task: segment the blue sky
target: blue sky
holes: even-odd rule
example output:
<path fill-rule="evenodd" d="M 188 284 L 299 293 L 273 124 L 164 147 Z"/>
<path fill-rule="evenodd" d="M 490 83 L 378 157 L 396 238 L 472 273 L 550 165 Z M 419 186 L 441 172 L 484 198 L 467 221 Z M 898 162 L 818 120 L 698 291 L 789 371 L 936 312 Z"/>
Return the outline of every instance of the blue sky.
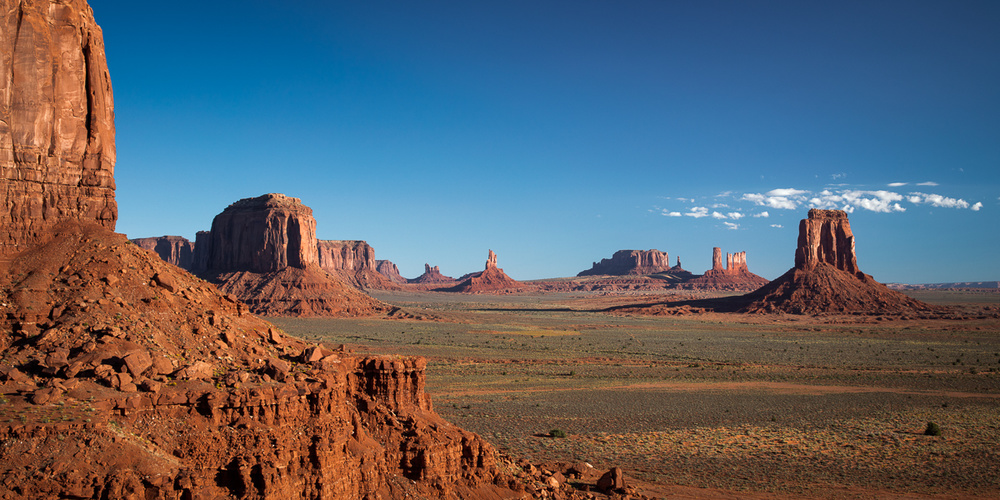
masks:
<path fill-rule="evenodd" d="M 116 103 L 118 231 L 134 237 L 174 234 L 191 238 L 232 201 L 275 191 L 298 197 L 314 210 L 321 239 L 364 239 L 409 278 L 420 274 L 426 261 L 452 277 L 483 268 L 488 248 L 498 252 L 500 266 L 516 279 L 570 276 L 619 249 L 660 249 L 697 274 L 710 267 L 712 247 L 747 252 L 750 270 L 772 280 L 792 266 L 798 224 L 810 206 L 849 209 L 861 269 L 884 282 L 1000 280 L 996 255 L 1000 239 L 1000 2 L 604 1 L 402 2 L 274 1 L 152 2 L 90 1 L 103 31 Z"/>

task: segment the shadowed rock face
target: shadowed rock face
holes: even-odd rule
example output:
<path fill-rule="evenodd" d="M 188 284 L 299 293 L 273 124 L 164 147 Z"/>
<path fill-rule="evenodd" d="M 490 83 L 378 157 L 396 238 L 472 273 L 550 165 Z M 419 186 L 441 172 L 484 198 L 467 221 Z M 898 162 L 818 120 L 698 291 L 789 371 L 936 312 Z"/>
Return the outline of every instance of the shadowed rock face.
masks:
<path fill-rule="evenodd" d="M 305 268 L 309 264 L 318 265 L 319 261 L 316 234 L 316 222 L 309 207 L 302 204 L 300 199 L 278 194 L 267 194 L 254 198 L 240 199 L 214 218 L 210 234 L 207 264 L 207 269 L 214 271 L 244 271 L 263 273 L 278 271 L 287 267 Z"/>
<path fill-rule="evenodd" d="M 115 137 L 113 100 L 102 35 L 86 2 L 82 0 L 4 2 L 0 14 L 0 71 L 5 76 L 0 79 L 0 181 L 3 185 L 0 195 L 0 254 L 10 254 L 32 247 L 47 230 L 62 220 L 75 219 L 94 222 L 113 230 L 118 216 L 114 193 Z"/>
<path fill-rule="evenodd" d="M 800 221 L 798 243 L 795 255 L 795 268 L 802 270 L 810 270 L 820 263 L 826 263 L 838 269 L 852 274 L 859 272 L 856 260 L 855 242 L 846 211 L 811 209 L 808 213 L 808 218 Z"/>
<path fill-rule="evenodd" d="M 388 260 L 376 260 L 376 271 L 389 279 L 392 283 L 405 283 L 406 279 L 400 275 L 397 265 Z"/>
<path fill-rule="evenodd" d="M 154 252 L 167 262 L 187 270 L 192 270 L 194 248 L 194 244 L 185 238 L 178 236 L 162 236 L 160 237 L 138 238 L 130 240 L 135 244 L 141 248 Z"/>

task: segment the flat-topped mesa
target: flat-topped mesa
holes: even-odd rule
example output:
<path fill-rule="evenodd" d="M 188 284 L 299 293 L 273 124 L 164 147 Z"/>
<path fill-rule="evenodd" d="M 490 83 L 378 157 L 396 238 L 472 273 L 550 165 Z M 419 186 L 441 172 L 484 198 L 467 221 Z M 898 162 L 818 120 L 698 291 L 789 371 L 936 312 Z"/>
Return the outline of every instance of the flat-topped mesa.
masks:
<path fill-rule="evenodd" d="M 620 276 L 627 275 L 644 275 L 670 272 L 672 268 L 669 263 L 669 254 L 655 249 L 648 250 L 617 250 L 610 259 L 603 259 L 599 262 L 594 262 L 591 269 L 580 272 L 577 276 L 614 275 Z"/>
<path fill-rule="evenodd" d="M 86 1 L 82 0 L 5 2 L 0 17 L 0 71 L 5 77 L 0 79 L 0 186 L 0 256 L 32 248 L 56 224 L 66 219 L 96 223 L 113 231 L 116 225 L 117 211 L 113 173 L 116 159 L 113 99 L 102 34 Z"/>
<path fill-rule="evenodd" d="M 139 247 L 153 252 L 160 256 L 164 261 L 182 268 L 186 270 L 191 270 L 193 266 L 194 244 L 185 238 L 178 236 L 163 236 L 159 237 L 137 238 L 130 240 Z"/>
<path fill-rule="evenodd" d="M 302 204 L 300 199 L 272 193 L 253 198 L 242 199 L 232 204 L 214 218 L 210 235 L 206 268 L 213 271 L 247 271 L 261 273 L 277 271 L 287 267 L 304 268 L 309 264 L 319 264 L 316 224 L 310 208 Z"/>
<path fill-rule="evenodd" d="M 808 270 L 813 268 L 820 263 L 830 264 L 837 269 L 854 274 L 859 271 L 856 259 L 855 242 L 846 211 L 832 210 L 811 209 L 808 213 L 808 217 L 800 222 L 797 248 L 795 254 L 795 269 Z"/>

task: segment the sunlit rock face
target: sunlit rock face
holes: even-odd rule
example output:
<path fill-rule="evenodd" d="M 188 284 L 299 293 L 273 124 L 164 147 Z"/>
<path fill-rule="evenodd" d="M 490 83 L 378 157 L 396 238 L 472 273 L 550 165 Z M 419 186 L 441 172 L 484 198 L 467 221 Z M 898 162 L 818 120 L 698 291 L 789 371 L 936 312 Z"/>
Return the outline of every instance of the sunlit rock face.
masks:
<path fill-rule="evenodd" d="M 113 230 L 117 219 L 114 178 L 115 140 L 113 99 L 101 30 L 95 22 L 91 8 L 82 0 L 55 1 L 4 1 L 0 10 L 0 83 L 0 226 L 0 255 L 18 252 L 32 247 L 45 232 L 61 221 L 72 219 L 94 222 Z"/>
<path fill-rule="evenodd" d="M 811 209 L 808 213 L 808 218 L 801 221 L 800 225 L 797 249 L 795 255 L 795 267 L 802 270 L 810 270 L 820 263 L 826 263 L 840 270 L 853 274 L 859 271 L 856 259 L 855 242 L 846 211 Z"/>

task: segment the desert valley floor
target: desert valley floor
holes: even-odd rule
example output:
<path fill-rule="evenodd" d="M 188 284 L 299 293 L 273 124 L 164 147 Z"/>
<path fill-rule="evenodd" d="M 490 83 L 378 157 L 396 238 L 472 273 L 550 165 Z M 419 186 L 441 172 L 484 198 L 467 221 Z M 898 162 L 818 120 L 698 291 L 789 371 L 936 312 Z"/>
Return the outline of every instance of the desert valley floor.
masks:
<path fill-rule="evenodd" d="M 618 465 L 642 485 L 647 496 L 681 498 L 969 498 L 1000 497 L 1000 319 L 1000 292 L 914 291 L 908 294 L 926 302 L 967 308 L 969 320 L 918 320 L 857 316 L 746 315 L 711 313 L 659 317 L 613 314 L 602 310 L 616 305 L 655 302 L 664 296 L 648 292 L 606 294 L 587 292 L 528 295 L 471 295 L 375 291 L 375 296 L 426 318 L 416 320 L 270 318 L 289 334 L 363 353 L 427 356 L 427 389 L 438 412 L 452 422 L 481 435 L 512 456 L 533 461 L 589 462 L 601 471 Z M 941 436 L 923 435 L 929 421 L 940 425 Z M 555 429 L 565 432 L 566 438 L 548 437 Z"/>

